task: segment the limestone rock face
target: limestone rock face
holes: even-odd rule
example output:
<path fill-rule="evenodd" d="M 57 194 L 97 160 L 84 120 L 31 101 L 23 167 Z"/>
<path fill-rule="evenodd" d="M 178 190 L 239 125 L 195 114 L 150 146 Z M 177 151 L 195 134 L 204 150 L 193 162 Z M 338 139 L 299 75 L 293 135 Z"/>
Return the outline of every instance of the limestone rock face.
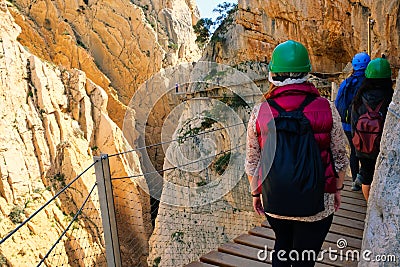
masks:
<path fill-rule="evenodd" d="M 235 114 L 229 113 L 234 111 L 218 100 L 199 97 L 191 100 L 180 106 L 181 110 L 176 113 L 179 121 L 172 139 L 180 141 L 170 143 L 166 149 L 164 167 L 167 171 L 163 173 L 163 189 L 154 230 L 149 242 L 150 252 L 148 259 L 149 266 L 181 266 L 197 260 L 203 255 L 261 223 L 265 218 L 259 216 L 253 211 L 247 178 L 244 174 L 244 158 L 245 126 L 243 122 L 248 114 L 249 109 L 241 108 L 235 110 Z M 228 103 L 228 95 L 223 99 Z"/>
<path fill-rule="evenodd" d="M 369 250 L 373 253 L 367 256 L 374 260 L 376 256 L 395 256 L 397 260 L 400 258 L 400 244 L 399 240 L 400 226 L 400 209 L 399 205 L 400 199 L 400 138 L 398 133 L 400 132 L 400 74 L 397 80 L 397 84 L 394 96 L 389 108 L 390 110 L 386 118 L 381 145 L 381 152 L 378 158 L 377 162 L 369 199 L 364 233 L 362 247 L 363 251 Z M 367 258 L 363 258 L 359 266 L 379 266 L 371 263 Z M 391 261 L 386 261 L 385 266 L 398 266 L 398 262 Z"/>
<path fill-rule="evenodd" d="M 67 70 L 44 61 L 29 53 L 17 40 L 21 30 L 9 12 L 3 0 L 0 4 L 0 139 L 0 235 L 1 239 L 22 221 L 27 218 L 67 184 L 93 163 L 93 156 L 100 152 L 112 154 L 129 149 L 119 128 L 109 117 L 107 111 L 108 95 L 102 88 L 86 77 L 85 73 L 77 69 Z M 71 188 L 61 195 L 11 238 L 0 246 L 2 264 L 5 260 L 9 266 L 32 266 L 37 264 L 55 242 L 76 213 L 95 184 L 96 180 L 93 167 L 73 184 Z M 78 231 L 78 239 L 68 231 L 69 239 L 61 241 L 56 248 L 57 258 L 50 257 L 46 262 L 49 266 L 55 266 L 56 262 L 84 266 L 104 266 L 104 241 L 101 234 L 102 230 L 101 219 L 94 225 L 83 219 L 72 227 Z M 124 227 L 125 231 L 142 233 L 142 238 L 138 239 L 146 248 L 151 223 L 149 217 L 149 199 L 137 185 L 140 181 L 129 180 L 123 189 L 114 193 L 122 200 L 138 203 L 134 211 L 126 209 L 119 210 L 123 215 L 136 222 L 135 229 Z M 115 157 L 110 160 L 113 176 L 124 176 L 142 173 L 136 154 L 131 154 L 134 164 L 128 165 L 124 159 Z M 95 188 L 93 197 L 88 200 L 83 211 L 84 215 L 90 218 L 101 218 L 97 189 Z M 147 256 L 147 251 L 143 250 L 135 253 Z"/>
<path fill-rule="evenodd" d="M 341 71 L 351 59 L 355 53 L 367 50 L 368 22 L 369 13 L 373 20 L 371 33 L 372 45 L 372 57 L 378 57 L 384 52 L 394 68 L 398 69 L 400 64 L 399 54 L 400 40 L 399 8 L 400 4 L 399 0 L 391 1 L 355 1 L 349 0 L 327 1 L 299 1 L 295 0 L 283 1 L 238 0 L 238 9 L 233 17 L 232 22 L 226 23 L 223 27 L 216 31 L 218 37 L 210 45 L 204 55 L 205 59 L 214 60 L 220 63 L 227 63 L 235 65 L 244 61 L 269 61 L 273 49 L 278 43 L 290 39 L 302 42 L 309 50 L 314 71 L 321 72 L 334 72 Z"/>
<path fill-rule="evenodd" d="M 77 68 L 85 72 L 92 81 L 106 89 L 110 99 L 108 109 L 113 120 L 118 123 L 122 122 L 125 111 L 123 106 L 117 99 L 126 105 L 139 85 L 145 81 L 161 68 L 184 61 L 195 61 L 201 56 L 198 47 L 194 42 L 196 38 L 192 26 L 197 21 L 198 13 L 194 1 L 175 0 L 161 1 L 130 1 L 126 0 L 110 1 L 74 1 L 52 0 L 40 1 L 19 0 L 13 1 L 18 9 L 13 11 L 13 15 L 23 30 L 19 38 L 20 42 L 35 54 L 49 61 L 71 68 Z"/>

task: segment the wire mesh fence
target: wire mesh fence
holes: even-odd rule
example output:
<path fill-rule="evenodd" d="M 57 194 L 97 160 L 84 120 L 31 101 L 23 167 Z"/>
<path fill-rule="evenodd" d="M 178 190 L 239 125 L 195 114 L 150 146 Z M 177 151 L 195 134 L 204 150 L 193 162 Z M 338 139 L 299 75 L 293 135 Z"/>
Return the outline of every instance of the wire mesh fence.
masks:
<path fill-rule="evenodd" d="M 102 221 L 98 212 L 100 208 L 98 195 L 95 184 L 78 210 L 76 214 L 70 214 L 70 221 L 68 218 L 64 220 L 66 225 L 65 229 L 61 234 L 56 242 L 49 250 L 38 265 L 39 267 L 43 262 L 47 266 L 107 266 L 107 263 L 104 250 L 105 246 L 103 236 Z"/>
<path fill-rule="evenodd" d="M 247 183 L 243 175 L 243 165 L 233 163 L 234 168 L 228 168 L 230 162 L 234 161 L 244 149 L 244 144 L 217 148 L 215 143 L 207 144 L 206 140 L 224 137 L 230 128 L 243 127 L 243 123 L 233 124 L 224 128 L 216 122 L 212 128 L 203 131 L 181 136 L 176 139 L 147 147 L 146 149 L 157 147 L 168 151 L 181 150 L 186 160 L 180 162 L 179 157 L 169 157 L 162 169 L 143 173 L 139 172 L 129 176 L 112 178 L 112 191 L 115 207 L 115 217 L 118 228 L 118 236 L 123 266 L 176 266 L 194 259 L 207 250 L 227 240 L 247 227 L 242 224 L 249 224 L 251 220 L 238 219 L 238 215 L 251 210 L 251 200 L 248 196 Z M 0 252 L 8 255 L 21 254 L 30 254 L 25 262 L 8 262 L 9 256 L 5 264 L 24 266 L 107 266 L 106 246 L 112 245 L 105 242 L 101 204 L 101 200 L 92 170 L 96 162 L 79 175 L 71 180 L 58 173 L 54 178 L 57 182 L 43 192 L 49 200 L 40 207 L 33 207 L 25 212 L 27 219 L 19 221 L 19 225 L 0 241 Z M 160 188 L 159 197 L 150 197 L 148 187 L 162 182 L 155 187 Z M 38 229 L 43 221 L 49 222 L 54 231 L 44 234 L 42 229 Z M 190 254 L 181 249 L 188 249 L 187 244 L 196 244 L 202 248 L 195 250 Z M 116 158 L 120 156 L 129 157 L 129 153 L 124 152 L 111 156 Z M 206 203 L 214 193 L 219 196 L 209 203 Z M 203 190 L 205 194 L 197 200 L 195 196 Z M 233 182 L 229 179 L 220 180 L 224 177 L 236 177 Z M 226 190 L 220 184 L 235 188 Z M 197 237 L 195 233 L 202 233 L 203 239 Z M 178 200 L 179 205 L 174 205 L 172 199 Z M 28 249 L 35 243 L 35 251 Z M 195 231 L 195 227 L 200 227 L 202 231 Z M 219 238 L 213 238 L 213 231 Z M 176 184 L 181 189 L 172 188 Z M 188 202 L 187 206 L 179 204 Z M 56 192 L 53 197 L 51 192 Z M 186 247 L 180 248 L 185 243 Z"/>
<path fill-rule="evenodd" d="M 21 210 L 16 210 L 9 217 L 12 223 L 3 223 L 2 227 L 9 227 L 9 232 L 0 241 L 0 250 L 2 257 L 1 265 L 10 266 L 107 266 L 101 214 L 100 211 L 99 198 L 93 172 L 94 163 L 72 180 L 61 174 L 56 174 L 48 180 L 54 182 L 46 188 L 37 192 L 25 205 Z"/>
<path fill-rule="evenodd" d="M 176 132 L 172 140 L 151 145 L 148 149 L 157 149 L 165 151 L 165 157 L 162 169 L 143 169 L 143 174 L 138 174 L 122 177 L 111 177 L 112 183 L 122 261 L 124 266 L 181 266 L 197 259 L 202 255 L 237 236 L 241 233 L 260 223 L 261 219 L 254 216 L 247 178 L 244 174 L 244 160 L 245 142 L 244 131 L 246 122 L 234 123 L 223 125 L 217 122 L 202 119 L 198 130 L 193 127 Z M 139 183 L 135 180 L 139 178 L 145 178 L 148 188 L 143 188 L 142 193 L 146 194 L 150 192 L 152 196 L 148 205 L 152 208 L 144 210 L 143 198 L 134 198 Z M 231 140 L 235 138 L 241 140 L 236 143 Z M 183 129 L 180 124 L 177 129 Z M 153 156 L 158 153 L 148 153 Z"/>

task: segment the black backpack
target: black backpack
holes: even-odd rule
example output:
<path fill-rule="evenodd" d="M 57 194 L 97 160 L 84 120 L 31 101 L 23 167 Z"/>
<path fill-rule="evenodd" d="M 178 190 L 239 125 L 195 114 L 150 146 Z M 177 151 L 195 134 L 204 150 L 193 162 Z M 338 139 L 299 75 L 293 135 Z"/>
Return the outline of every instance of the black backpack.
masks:
<path fill-rule="evenodd" d="M 276 148 L 272 164 L 268 155 L 274 146 L 274 142 L 273 138 L 268 138 L 262 152 L 261 166 L 263 179 L 262 192 L 264 209 L 268 213 L 285 216 L 310 216 L 315 214 L 324 210 L 324 197 L 325 175 L 320 150 L 314 136 L 313 130 L 309 120 L 304 116 L 303 109 L 317 97 L 308 94 L 302 104 L 295 111 L 286 111 L 281 107 L 272 99 L 267 100 L 270 106 L 277 110 L 279 114 L 274 120 L 276 132 Z M 267 128 L 273 131 L 272 121 L 269 121 L 272 127 Z M 268 171 L 268 166 L 272 167 Z"/>
<path fill-rule="evenodd" d="M 341 122 L 347 123 L 350 124 L 351 122 L 351 105 L 352 101 L 365 78 L 364 76 L 352 76 L 347 79 L 347 80 L 342 92 L 341 93 L 337 98 L 335 102 L 335 105 L 338 111 L 341 118 Z"/>

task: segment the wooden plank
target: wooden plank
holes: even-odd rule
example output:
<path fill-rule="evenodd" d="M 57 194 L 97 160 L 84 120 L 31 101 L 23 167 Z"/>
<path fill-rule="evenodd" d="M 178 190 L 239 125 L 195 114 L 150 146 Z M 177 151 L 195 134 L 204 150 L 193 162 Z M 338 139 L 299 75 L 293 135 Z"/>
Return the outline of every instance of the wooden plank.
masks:
<path fill-rule="evenodd" d="M 211 265 L 206 263 L 200 262 L 194 262 L 190 263 L 187 265 L 183 265 L 186 267 L 215 267 L 215 265 Z"/>
<path fill-rule="evenodd" d="M 218 250 L 219 251 L 224 253 L 233 255 L 254 260 L 259 261 L 263 261 L 258 256 L 263 257 L 266 255 L 262 253 L 260 255 L 260 249 L 259 249 L 236 243 L 229 242 L 219 247 Z M 270 259 L 268 256 L 266 262 L 271 263 Z M 263 252 L 266 249 L 262 249 Z"/>
<path fill-rule="evenodd" d="M 345 196 L 341 196 L 343 197 L 341 198 L 343 203 L 347 203 L 360 206 L 363 207 L 367 207 L 367 204 L 365 200 L 353 198 Z"/>
<path fill-rule="evenodd" d="M 351 198 L 360 199 L 365 201 L 365 199 L 361 191 L 355 191 L 347 190 L 343 190 L 341 194 L 343 196 L 349 197 Z"/>
<path fill-rule="evenodd" d="M 249 234 L 262 237 L 264 238 L 275 239 L 275 235 L 273 230 L 269 227 L 255 227 L 249 231 Z"/>
<path fill-rule="evenodd" d="M 262 262 L 258 255 L 259 255 L 260 251 L 260 249 L 258 249 L 239 244 L 235 243 L 228 243 L 223 245 L 218 249 L 218 251 L 237 256 L 254 260 Z M 323 267 L 334 266 L 342 266 L 337 264 L 332 264 L 333 262 L 329 260 L 329 255 L 327 254 L 323 256 L 325 257 L 323 262 L 317 262 L 315 266 Z M 267 255 L 266 263 L 271 263 L 271 257 Z M 264 257 L 266 256 L 263 252 L 260 256 Z M 271 252 L 272 248 L 269 248 L 268 251 Z M 265 249 L 261 250 L 265 252 Z"/>
<path fill-rule="evenodd" d="M 270 264 L 256 261 L 239 257 L 232 255 L 216 251 L 213 251 L 201 257 L 200 260 L 205 263 L 213 264 L 219 266 L 229 267 L 244 266 L 260 267 L 271 266 Z"/>
<path fill-rule="evenodd" d="M 273 231 L 268 224 L 268 226 L 266 226 L 263 222 L 263 227 L 261 227 L 267 230 L 263 230 L 258 228 L 259 227 L 253 228 L 253 229 L 249 231 L 252 235 L 255 235 L 260 237 L 267 238 L 274 240 L 275 236 Z M 360 237 L 355 238 L 353 237 L 346 236 L 345 238 L 347 242 L 349 247 L 357 249 L 361 249 L 361 241 L 362 241 Z M 344 238 L 344 236 L 340 234 L 329 232 L 327 235 L 325 240 L 334 244 L 336 244 L 339 239 Z"/>
<path fill-rule="evenodd" d="M 364 214 L 364 217 L 366 212 L 366 207 L 360 207 L 360 206 L 347 203 L 343 203 L 342 201 L 340 208 L 340 209 L 344 209 L 350 211 L 359 213 Z"/>
<path fill-rule="evenodd" d="M 274 246 L 274 242 L 276 242 L 272 239 L 269 239 L 256 236 L 252 235 L 244 234 L 235 238 L 234 241 L 236 243 L 249 246 L 260 249 L 265 249 L 265 247 L 269 248 L 273 248 Z"/>
<path fill-rule="evenodd" d="M 268 220 L 264 220 L 261 224 L 262 227 L 266 227 L 271 228 L 271 226 L 269 224 Z"/>
<path fill-rule="evenodd" d="M 360 249 L 361 248 L 362 240 L 363 239 L 351 237 L 343 237 L 343 235 L 335 233 L 329 232 L 326 237 L 325 241 L 328 242 L 336 244 L 339 239 L 345 238 L 346 242 L 347 240 L 348 247 L 356 249 Z"/>
<path fill-rule="evenodd" d="M 345 179 L 344 182 L 344 184 L 350 187 L 351 187 L 352 183 L 353 182 L 349 179 Z"/>
<path fill-rule="evenodd" d="M 347 227 L 342 225 L 332 224 L 329 231 L 335 233 L 342 235 L 344 236 L 342 237 L 348 236 L 362 239 L 363 234 L 363 230 L 357 229 L 351 227 Z"/>
<path fill-rule="evenodd" d="M 333 265 L 328 264 L 321 262 L 316 262 L 314 266 L 317 267 L 330 267 L 335 265 Z"/>
<path fill-rule="evenodd" d="M 333 223 L 340 225 L 342 225 L 351 227 L 362 230 L 364 229 L 364 222 L 357 220 L 352 219 L 339 216 L 335 215 L 333 218 Z"/>
<path fill-rule="evenodd" d="M 336 213 L 335 211 L 335 216 L 339 216 L 349 218 L 354 220 L 358 220 L 364 222 L 365 218 L 365 214 L 356 212 L 354 212 L 344 209 L 340 208 Z"/>

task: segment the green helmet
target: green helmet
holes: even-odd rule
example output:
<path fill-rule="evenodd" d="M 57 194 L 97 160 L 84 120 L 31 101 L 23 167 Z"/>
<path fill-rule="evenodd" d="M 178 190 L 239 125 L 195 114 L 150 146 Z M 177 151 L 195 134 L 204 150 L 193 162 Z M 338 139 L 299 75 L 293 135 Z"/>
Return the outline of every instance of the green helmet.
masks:
<path fill-rule="evenodd" d="M 273 51 L 271 60 L 269 64 L 269 71 L 274 73 L 285 72 L 311 72 L 311 65 L 308 53 L 306 48 L 301 43 L 291 40 L 289 40 L 278 45 Z"/>
<path fill-rule="evenodd" d="M 381 58 L 377 58 L 375 59 L 370 61 L 366 69 L 365 74 L 366 78 L 391 78 L 391 70 L 390 65 L 387 59 Z"/>

